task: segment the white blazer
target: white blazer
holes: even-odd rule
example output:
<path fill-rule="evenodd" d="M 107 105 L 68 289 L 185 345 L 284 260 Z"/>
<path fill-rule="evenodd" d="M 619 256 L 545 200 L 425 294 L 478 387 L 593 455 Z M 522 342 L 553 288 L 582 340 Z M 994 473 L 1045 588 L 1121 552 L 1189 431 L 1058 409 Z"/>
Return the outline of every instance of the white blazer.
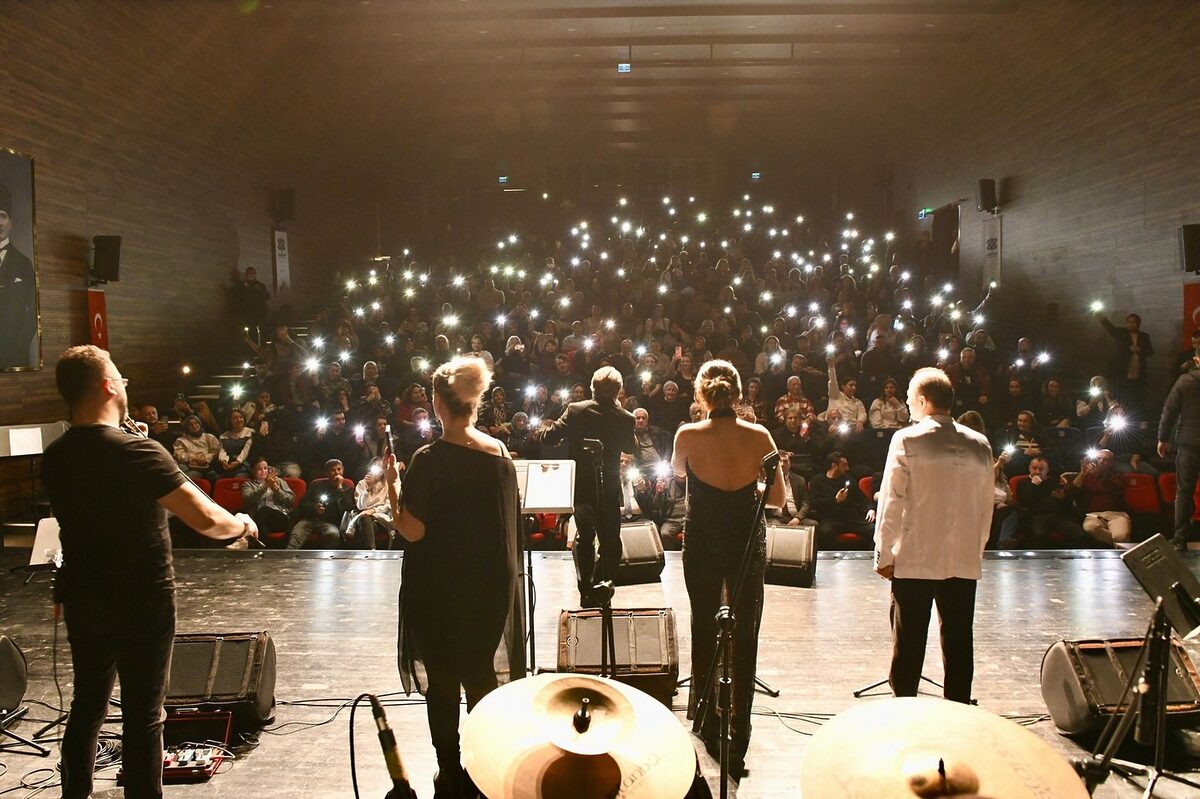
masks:
<path fill-rule="evenodd" d="M 993 507 L 994 472 L 991 448 L 985 436 L 953 421 L 950 416 L 933 416 L 897 432 L 891 440 L 880 491 L 875 534 L 875 567 L 893 565 L 896 578 L 926 579 L 981 578 L 981 557 L 989 536 Z"/>

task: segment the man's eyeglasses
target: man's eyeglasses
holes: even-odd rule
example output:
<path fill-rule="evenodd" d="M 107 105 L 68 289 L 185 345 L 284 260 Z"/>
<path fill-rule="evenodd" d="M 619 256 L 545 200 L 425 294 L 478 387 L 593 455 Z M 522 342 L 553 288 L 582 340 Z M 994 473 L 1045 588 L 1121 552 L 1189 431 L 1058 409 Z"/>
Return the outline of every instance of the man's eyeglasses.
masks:
<path fill-rule="evenodd" d="M 123 386 L 128 386 L 130 382 L 128 378 L 121 377 L 115 376 L 105 376 L 103 379 L 107 381 L 112 380 L 120 381 Z"/>

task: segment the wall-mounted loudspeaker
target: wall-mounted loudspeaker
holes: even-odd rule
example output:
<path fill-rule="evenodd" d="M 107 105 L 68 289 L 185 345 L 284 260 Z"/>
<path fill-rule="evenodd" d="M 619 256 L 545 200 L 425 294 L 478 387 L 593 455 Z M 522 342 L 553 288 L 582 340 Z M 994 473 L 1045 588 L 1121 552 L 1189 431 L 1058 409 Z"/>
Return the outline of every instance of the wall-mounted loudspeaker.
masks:
<path fill-rule="evenodd" d="M 92 277 L 101 281 L 115 282 L 119 280 L 120 266 L 121 236 L 93 236 L 94 255 L 92 269 Z"/>
<path fill-rule="evenodd" d="M 980 179 L 978 182 L 978 195 L 977 210 L 995 213 L 999 207 L 996 188 L 996 181 L 993 179 Z"/>
<path fill-rule="evenodd" d="M 295 193 L 293 189 L 278 189 L 275 193 L 273 207 L 274 220 L 279 223 L 287 222 L 293 220 L 294 210 L 294 197 Z"/>
<path fill-rule="evenodd" d="M 1181 266 L 1184 271 L 1200 272 L 1200 224 L 1181 225 L 1179 232 L 1179 249 Z"/>

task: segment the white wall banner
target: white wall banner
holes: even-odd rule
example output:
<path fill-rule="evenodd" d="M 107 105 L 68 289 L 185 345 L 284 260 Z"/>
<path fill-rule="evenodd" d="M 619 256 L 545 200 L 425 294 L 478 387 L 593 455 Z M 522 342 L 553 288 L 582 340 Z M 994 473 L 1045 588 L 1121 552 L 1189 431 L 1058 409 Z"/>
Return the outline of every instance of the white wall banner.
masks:
<path fill-rule="evenodd" d="M 275 293 L 290 292 L 290 273 L 288 243 L 288 235 L 286 230 L 275 228 L 273 232 L 274 245 L 273 249 L 274 259 L 274 287 Z"/>
<path fill-rule="evenodd" d="M 993 282 L 998 288 L 1002 283 L 1002 219 L 999 215 L 989 216 L 983 220 L 982 226 L 983 248 L 982 276 L 983 290 L 987 290 Z"/>

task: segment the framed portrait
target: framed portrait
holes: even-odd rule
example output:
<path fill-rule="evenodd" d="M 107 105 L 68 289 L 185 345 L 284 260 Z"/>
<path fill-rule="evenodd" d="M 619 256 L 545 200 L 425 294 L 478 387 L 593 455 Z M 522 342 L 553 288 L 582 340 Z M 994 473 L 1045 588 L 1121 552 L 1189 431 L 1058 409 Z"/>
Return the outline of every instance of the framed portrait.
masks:
<path fill-rule="evenodd" d="M 0 371 L 18 371 L 42 369 L 40 320 L 34 206 L 34 165 L 32 157 L 0 146 Z"/>

